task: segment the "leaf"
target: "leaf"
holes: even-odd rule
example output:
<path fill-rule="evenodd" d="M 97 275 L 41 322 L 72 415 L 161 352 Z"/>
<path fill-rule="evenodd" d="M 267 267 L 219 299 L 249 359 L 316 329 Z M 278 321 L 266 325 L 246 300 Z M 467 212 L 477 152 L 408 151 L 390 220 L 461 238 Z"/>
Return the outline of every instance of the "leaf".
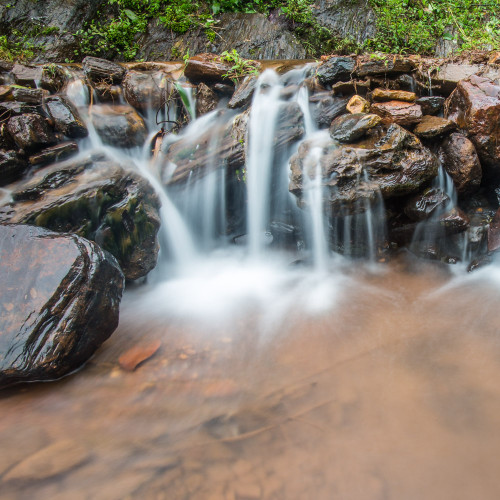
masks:
<path fill-rule="evenodd" d="M 192 108 L 190 100 L 187 91 L 177 82 L 174 83 L 174 84 L 180 96 L 184 106 L 187 111 L 192 119 L 195 117 L 194 111 Z"/>
<path fill-rule="evenodd" d="M 139 18 L 134 12 L 128 9 L 124 9 L 124 11 L 123 11 L 128 18 L 132 21 L 134 22 L 138 20 Z"/>

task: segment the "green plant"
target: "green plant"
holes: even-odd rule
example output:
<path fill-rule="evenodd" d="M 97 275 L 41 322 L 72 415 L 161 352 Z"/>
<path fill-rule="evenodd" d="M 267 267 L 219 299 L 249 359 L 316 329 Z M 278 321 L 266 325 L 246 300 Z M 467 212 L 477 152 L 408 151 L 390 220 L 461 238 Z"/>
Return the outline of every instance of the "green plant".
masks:
<path fill-rule="evenodd" d="M 499 10 L 497 0 L 480 2 L 473 0 L 369 0 L 377 15 L 377 35 L 365 44 L 366 49 L 386 52 L 432 54 L 439 39 L 455 40 L 460 49 L 500 49 Z"/>
<path fill-rule="evenodd" d="M 245 76 L 252 74 L 258 74 L 257 64 L 255 61 L 244 59 L 240 55 L 235 48 L 231 51 L 224 51 L 220 56 L 221 61 L 227 62 L 232 64 L 231 68 L 228 72 L 223 75 L 224 78 L 229 78 L 236 82 L 239 79 Z"/>

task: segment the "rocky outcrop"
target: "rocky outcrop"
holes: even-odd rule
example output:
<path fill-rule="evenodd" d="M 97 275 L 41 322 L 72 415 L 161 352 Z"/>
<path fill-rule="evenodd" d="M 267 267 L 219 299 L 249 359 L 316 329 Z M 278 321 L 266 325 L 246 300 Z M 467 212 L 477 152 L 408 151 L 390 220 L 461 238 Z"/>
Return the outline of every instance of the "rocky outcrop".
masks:
<path fill-rule="evenodd" d="M 44 229 L 25 225 L 0 225 L 0 276 L 3 287 L 0 305 L 0 388 L 17 382 L 49 380 L 61 377 L 81 366 L 110 335 L 118 325 L 118 310 L 123 287 L 123 276 L 115 259 L 90 241 L 75 235 L 60 235 Z"/>
<path fill-rule="evenodd" d="M 39 171 L 30 179 L 12 186 L 13 202 L 0 207 L 0 223 L 19 223 L 35 225 L 59 232 L 68 232 L 78 234 L 97 243 L 116 257 L 127 279 L 136 279 L 145 275 L 155 266 L 158 252 L 158 242 L 156 238 L 160 223 L 158 214 L 159 202 L 148 182 L 132 172 L 128 172 L 113 162 L 89 159 L 81 161 L 57 164 L 45 168 Z"/>
<path fill-rule="evenodd" d="M 304 179 L 305 175 L 314 178 L 317 160 L 320 164 L 322 183 L 328 194 L 326 198 L 329 210 L 334 215 L 344 215 L 366 209 L 366 205 L 359 202 L 374 200 L 379 194 L 388 199 L 416 192 L 437 175 L 438 163 L 436 157 L 424 146 L 416 136 L 396 124 L 388 126 L 379 125 L 372 129 L 368 138 L 355 142 L 338 146 L 332 139 L 323 135 L 318 139 L 307 140 L 300 145 L 298 153 L 291 158 L 291 175 L 289 189 L 297 198 L 300 206 L 305 204 L 304 187 Z M 316 154 L 309 153 L 316 148 Z"/>
<path fill-rule="evenodd" d="M 222 120 L 216 123 L 198 137 L 185 137 L 172 144 L 166 154 L 167 162 L 164 169 L 166 172 L 168 164 L 176 166 L 173 173 L 169 178 L 164 177 L 164 183 L 175 184 L 186 182 L 190 178 L 204 175 L 214 168 L 225 165 L 227 170 L 231 173 L 245 165 L 247 132 L 249 112 L 247 111 L 238 115 L 228 122 Z M 304 133 L 303 114 L 297 103 L 292 102 L 283 104 L 278 115 L 274 139 L 274 147 L 277 154 L 286 147 L 302 137 Z M 214 145 L 213 138 L 219 135 L 218 141 Z"/>
<path fill-rule="evenodd" d="M 458 83 L 456 88 L 445 103 L 445 117 L 455 122 L 459 128 L 463 129 L 476 148 L 478 154 L 483 164 L 493 172 L 500 173 L 500 87 L 487 78 L 475 76 L 471 77 Z"/>

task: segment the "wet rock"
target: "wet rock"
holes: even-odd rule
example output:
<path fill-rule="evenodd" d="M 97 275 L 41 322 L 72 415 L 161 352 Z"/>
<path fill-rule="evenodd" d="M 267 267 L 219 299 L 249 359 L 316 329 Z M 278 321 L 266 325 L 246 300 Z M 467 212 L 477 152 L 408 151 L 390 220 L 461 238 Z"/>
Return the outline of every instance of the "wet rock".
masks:
<path fill-rule="evenodd" d="M 4 151 L 0 150 L 0 186 L 4 186 L 21 178 L 27 170 L 28 166 L 26 160 L 15 151 Z"/>
<path fill-rule="evenodd" d="M 475 148 L 471 141 L 463 135 L 459 133 L 453 133 L 442 142 L 438 152 L 441 163 L 445 169 L 452 178 L 456 189 L 459 194 L 464 194 L 474 192 L 479 188 L 482 177 L 482 168 Z"/>
<path fill-rule="evenodd" d="M 187 78 L 194 83 L 205 82 L 218 82 L 227 83 L 231 81 L 228 77 L 223 76 L 231 71 L 232 65 L 227 62 L 221 61 L 220 57 L 213 54 L 200 54 L 189 59 L 186 65 L 184 73 Z"/>
<path fill-rule="evenodd" d="M 257 77 L 256 75 L 249 75 L 243 80 L 236 90 L 228 103 L 228 107 L 231 109 L 241 108 L 248 105 L 251 101 L 256 87 Z"/>
<path fill-rule="evenodd" d="M 17 85 L 33 88 L 37 88 L 37 82 L 41 81 L 42 72 L 42 68 L 38 66 L 15 64 L 11 72 Z"/>
<path fill-rule="evenodd" d="M 487 236 L 487 244 L 489 252 L 497 251 L 500 247 L 500 209 L 498 209 L 489 226 Z"/>
<path fill-rule="evenodd" d="M 212 85 L 212 88 L 216 94 L 222 97 L 230 97 L 233 95 L 234 91 L 234 86 L 232 85 L 227 84 L 223 83 L 216 83 Z"/>
<path fill-rule="evenodd" d="M 379 125 L 368 132 L 368 138 L 352 144 L 337 145 L 335 141 L 325 135 L 320 139 L 316 138 L 301 143 L 298 153 L 291 158 L 291 173 L 289 189 L 297 198 L 300 207 L 306 203 L 303 193 L 303 181 L 305 175 L 314 176 L 316 171 L 316 159 L 312 163 L 309 153 L 314 147 L 319 155 L 323 187 L 327 193 L 327 204 L 333 215 L 343 215 L 366 210 L 366 203 L 376 199 L 379 192 L 386 199 L 397 197 L 417 192 L 438 173 L 438 159 L 420 141 L 417 137 L 394 123 L 390 127 Z"/>
<path fill-rule="evenodd" d="M 13 99 L 12 92 L 12 86 L 11 86 L 4 85 L 0 86 L 0 102 L 2 102 L 9 101 Z"/>
<path fill-rule="evenodd" d="M 395 101 L 400 101 L 412 103 L 416 102 L 416 95 L 414 92 L 410 92 L 399 90 L 389 90 L 380 88 L 376 88 L 372 93 L 372 97 L 374 101 L 378 102 Z"/>
<path fill-rule="evenodd" d="M 334 97 L 329 93 L 324 93 L 320 94 L 316 94 L 310 98 L 310 103 L 316 103 L 312 110 L 313 117 L 319 128 L 329 127 L 334 119 L 346 112 L 346 106 L 349 99 L 342 97 Z"/>
<path fill-rule="evenodd" d="M 377 103 L 373 103 L 371 107 L 371 112 L 379 115 L 382 119 L 384 123 L 396 123 L 405 126 L 414 124 L 419 122 L 422 117 L 422 112 L 420 107 L 418 104 L 414 104 L 398 101 L 387 101 L 389 102 Z"/>
<path fill-rule="evenodd" d="M 63 142 L 45 149 L 36 154 L 29 157 L 29 162 L 32 166 L 47 163 L 51 163 L 59 161 L 66 159 L 74 154 L 78 152 L 78 144 L 75 142 Z"/>
<path fill-rule="evenodd" d="M 12 95 L 15 101 L 24 103 L 38 105 L 42 105 L 43 99 L 49 95 L 49 91 L 42 89 L 20 88 L 12 88 Z"/>
<path fill-rule="evenodd" d="M 370 81 L 358 80 L 351 80 L 344 82 L 337 82 L 331 86 L 332 92 L 334 95 L 338 95 L 347 96 L 354 94 L 366 95 L 370 89 Z"/>
<path fill-rule="evenodd" d="M 26 103 L 14 102 L 0 102 L 0 115 L 2 118 L 4 120 L 12 116 L 17 116 L 25 114 L 36 114 L 41 115 L 43 112 L 40 106 L 34 106 Z"/>
<path fill-rule="evenodd" d="M 93 124 L 102 140 L 105 144 L 122 147 L 127 147 L 142 146 L 147 136 L 147 130 L 143 119 L 131 106 L 123 105 L 117 105 L 113 106 L 107 105 L 97 105 L 92 107 L 91 119 Z"/>
<path fill-rule="evenodd" d="M 0 124 L 0 149 L 5 150 L 3 151 L 14 150 L 16 149 L 16 145 L 9 133 L 7 127 L 7 123 L 3 122 L 5 123 Z"/>
<path fill-rule="evenodd" d="M 118 325 L 118 309 L 123 287 L 123 276 L 114 258 L 104 252 L 95 244 L 75 235 L 60 235 L 44 229 L 22 225 L 0 226 L 0 273 L 3 286 L 0 321 L 0 387 L 23 381 L 48 380 L 58 378 L 80 367 L 110 335 Z M 22 466 L 21 470 L 37 474 L 32 467 Z M 25 475 L 19 471 L 8 476 L 12 479 Z"/>
<path fill-rule="evenodd" d="M 444 229 L 446 235 L 457 234 L 466 231 L 469 227 L 470 222 L 468 216 L 459 208 L 455 207 L 448 212 L 442 215 L 438 218 L 438 222 L 440 226 Z"/>
<path fill-rule="evenodd" d="M 119 103 L 121 99 L 122 95 L 122 87 L 118 85 L 111 85 L 104 83 L 99 83 L 94 85 L 94 90 L 100 103 Z"/>
<path fill-rule="evenodd" d="M 45 119 L 39 115 L 35 114 L 24 114 L 10 118 L 7 124 L 7 130 L 19 148 L 28 151 L 33 151 L 55 143 L 57 138 L 49 127 Z"/>
<path fill-rule="evenodd" d="M 412 221 L 419 222 L 428 219 L 429 217 L 444 213 L 449 208 L 451 201 L 448 195 L 438 188 L 429 188 L 423 192 L 423 193 L 409 199 L 404 208 L 404 212 Z"/>
<path fill-rule="evenodd" d="M 187 137 L 172 144 L 167 153 L 167 160 L 176 165 L 175 171 L 168 179 L 168 184 L 176 184 L 185 182 L 190 178 L 195 178 L 209 173 L 210 167 L 214 168 L 224 163 L 229 172 L 233 172 L 243 167 L 245 163 L 245 145 L 247 138 L 247 130 L 249 115 L 249 110 L 238 115 L 228 123 L 216 123 L 210 130 L 195 138 Z M 303 136 L 304 130 L 303 115 L 299 105 L 295 102 L 290 102 L 282 105 L 278 114 L 277 123 L 274 139 L 274 146 L 275 154 L 279 154 L 289 145 Z M 213 134 L 217 134 L 221 137 L 216 147 L 211 147 Z"/>
<path fill-rule="evenodd" d="M 152 188 L 146 180 L 110 161 L 90 159 L 56 164 L 37 171 L 29 180 L 15 185 L 12 192 L 13 202 L 0 208 L 0 223 L 19 223 L 36 225 L 60 232 L 76 233 L 95 242 L 116 257 L 127 279 L 136 279 L 145 275 L 155 266 L 158 252 L 158 243 L 156 237 L 160 223 L 158 214 L 159 202 Z"/>
<path fill-rule="evenodd" d="M 56 130 L 71 138 L 82 138 L 88 136 L 88 130 L 78 111 L 66 96 L 53 96 L 46 99 L 45 104 L 47 111 L 53 122 Z"/>
<path fill-rule="evenodd" d="M 122 369 L 128 371 L 133 371 L 141 364 L 153 356 L 157 352 L 161 345 L 161 340 L 157 339 L 151 341 L 138 344 L 127 351 L 119 357 L 119 364 Z"/>
<path fill-rule="evenodd" d="M 358 95 L 354 95 L 349 101 L 346 107 L 349 112 L 353 114 L 360 113 L 368 113 L 370 109 L 370 103 L 365 99 Z"/>
<path fill-rule="evenodd" d="M 5 61 L 7 60 L 0 59 L 0 72 L 10 72 L 14 66 L 14 63 L 10 61 Z"/>
<path fill-rule="evenodd" d="M 40 83 L 40 87 L 49 91 L 50 92 L 58 92 L 62 89 L 69 79 L 69 75 L 64 68 L 59 65 L 53 63 L 51 64 L 43 65 Z"/>
<path fill-rule="evenodd" d="M 387 58 L 379 59 L 374 59 L 366 61 L 358 61 L 358 66 L 356 70 L 356 74 L 362 77 L 374 75 L 408 73 L 413 69 L 413 62 L 409 59 L 398 57 L 396 56 L 392 57 L 388 56 Z"/>
<path fill-rule="evenodd" d="M 415 80 L 412 75 L 406 74 L 402 74 L 400 75 L 394 79 L 395 86 L 400 90 L 412 91 L 416 86 L 416 84 Z"/>
<path fill-rule="evenodd" d="M 500 86 L 483 77 L 472 76 L 468 79 L 459 82 L 455 90 L 445 102 L 445 117 L 455 122 L 459 128 L 465 130 L 468 136 L 475 146 L 482 163 L 491 169 L 496 170 L 500 169 Z"/>
<path fill-rule="evenodd" d="M 445 98 L 440 96 L 428 96 L 424 97 L 421 97 L 416 100 L 416 103 L 421 106 L 422 112 L 425 115 L 434 115 L 439 113 L 443 109 Z"/>
<path fill-rule="evenodd" d="M 433 116 L 423 116 L 420 122 L 416 126 L 413 131 L 416 135 L 422 138 L 431 138 L 439 136 L 444 134 L 456 128 L 456 124 L 451 121 L 446 119 Z"/>
<path fill-rule="evenodd" d="M 196 94 L 196 113 L 198 117 L 216 109 L 218 103 L 218 99 L 216 95 L 208 86 L 201 82 L 197 87 Z"/>
<path fill-rule="evenodd" d="M 126 101 L 135 108 L 142 111 L 146 111 L 151 108 L 157 110 L 164 106 L 169 98 L 176 99 L 177 95 L 172 79 L 164 71 L 137 71 L 129 70 L 123 81 L 123 91 Z"/>
<path fill-rule="evenodd" d="M 485 73 L 489 73 L 489 69 L 487 66 L 479 64 L 468 64 L 464 62 L 459 63 L 446 63 L 440 66 L 435 74 L 432 78 L 432 84 L 438 85 L 443 93 L 448 94 L 452 92 L 456 87 L 459 81 L 467 79 L 474 75 Z M 421 79 L 425 82 L 429 75 L 422 75 Z M 495 73 L 498 71 L 492 68 Z M 486 75 L 490 77 L 494 75 Z"/>
<path fill-rule="evenodd" d="M 326 85 L 334 83 L 341 80 L 350 80 L 356 65 L 355 59 L 350 57 L 331 57 L 317 68 L 317 78 L 321 84 Z"/>
<path fill-rule="evenodd" d="M 382 119 L 378 116 L 373 114 L 357 113 L 355 114 L 350 114 L 337 117 L 332 123 L 329 130 L 331 138 L 343 143 L 347 143 L 355 141 L 365 135 L 367 131 L 379 124 Z"/>
<path fill-rule="evenodd" d="M 96 83 L 105 82 L 109 84 L 117 84 L 121 83 L 127 70 L 122 66 L 116 63 L 104 59 L 88 56 L 82 60 L 82 67 L 85 75 L 91 82 Z"/>
<path fill-rule="evenodd" d="M 90 454 L 88 450 L 77 442 L 69 440 L 65 440 L 56 442 L 40 450 L 24 459 L 7 472 L 3 478 L 4 482 L 15 481 L 21 482 L 30 481 L 39 481 L 53 477 L 71 470 L 85 462 L 90 458 Z"/>

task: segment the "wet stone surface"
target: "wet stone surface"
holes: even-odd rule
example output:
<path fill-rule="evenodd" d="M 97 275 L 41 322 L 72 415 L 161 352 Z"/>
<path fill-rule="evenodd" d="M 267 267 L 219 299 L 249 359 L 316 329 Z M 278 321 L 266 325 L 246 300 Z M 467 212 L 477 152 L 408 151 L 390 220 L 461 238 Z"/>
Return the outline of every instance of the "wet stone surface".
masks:
<path fill-rule="evenodd" d="M 114 258 L 92 243 L 75 235 L 64 236 L 36 227 L 20 225 L 0 225 L 0 274 L 3 287 L 0 308 L 0 388 L 21 381 L 45 380 L 58 378 L 81 366 L 109 336 L 118 325 L 118 310 L 123 284 L 123 276 Z"/>

